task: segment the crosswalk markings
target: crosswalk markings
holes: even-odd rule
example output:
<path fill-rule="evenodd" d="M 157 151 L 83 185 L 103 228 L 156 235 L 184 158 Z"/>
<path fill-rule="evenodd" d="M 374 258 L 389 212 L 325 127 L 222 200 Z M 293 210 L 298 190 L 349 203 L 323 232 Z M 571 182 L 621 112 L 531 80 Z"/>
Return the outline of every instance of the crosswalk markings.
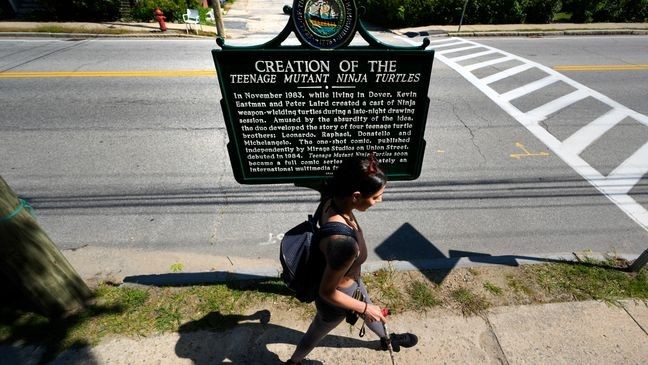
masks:
<path fill-rule="evenodd" d="M 459 62 L 467 60 L 474 58 L 481 57 L 487 55 L 496 53 L 495 51 L 491 50 L 487 50 L 485 51 L 479 52 L 466 55 L 457 57 L 451 58 L 454 62 Z"/>
<path fill-rule="evenodd" d="M 648 127 L 648 117 L 626 107 L 604 95 L 581 84 L 557 72 L 556 70 L 570 71 L 587 70 L 639 70 L 648 69 L 647 65 L 587 66 L 563 66 L 553 69 L 495 48 L 459 38 L 446 38 L 432 41 L 428 49 L 434 49 L 436 58 L 460 74 L 527 129 L 573 169 L 643 228 L 648 231 L 648 210 L 637 202 L 628 194 L 648 172 L 648 141 L 605 176 L 580 156 L 582 152 L 622 121 L 629 118 Z M 584 121 L 584 126 L 562 141 L 548 131 L 540 122 L 552 115 L 586 98 L 592 98 L 608 106 L 604 114 L 590 122 Z M 524 112 L 511 103 L 511 101 L 559 82 L 571 86 L 574 90 L 529 111 Z M 488 85 L 535 68 L 548 76 L 500 94 Z M 480 69 L 513 60 L 521 63 L 483 78 L 477 77 L 473 72 Z M 447 57 L 455 52 L 475 50 L 475 52 L 456 57 Z M 478 58 L 492 55 L 500 56 L 479 63 Z M 467 65 L 460 65 L 458 61 L 476 60 L 477 62 Z M 398 38 L 415 46 L 416 42 L 404 37 Z"/>
<path fill-rule="evenodd" d="M 530 69 L 534 66 L 530 64 L 522 64 L 517 66 L 516 66 L 486 77 L 482 78 L 481 80 L 484 84 L 488 85 L 490 84 L 518 74 Z"/>
<path fill-rule="evenodd" d="M 579 155 L 594 141 L 598 139 L 628 116 L 624 111 L 617 109 L 611 109 L 605 114 L 596 119 L 580 129 L 562 142 L 564 144 L 567 151 L 572 154 Z"/>
<path fill-rule="evenodd" d="M 540 89 L 559 81 L 559 78 L 553 75 L 549 75 L 544 78 L 530 83 L 525 85 L 509 91 L 500 96 L 505 100 L 510 101 Z"/>
<path fill-rule="evenodd" d="M 509 56 L 506 56 L 502 57 L 486 61 L 470 65 L 465 67 L 467 71 L 472 71 L 485 67 L 491 66 L 496 64 L 505 62 L 513 59 L 513 57 Z"/>
<path fill-rule="evenodd" d="M 566 95 L 564 95 L 532 110 L 527 112 L 530 117 L 538 122 L 544 120 L 549 116 L 568 106 L 573 104 L 589 96 L 586 90 L 576 90 Z"/>
<path fill-rule="evenodd" d="M 477 45 L 472 45 L 470 46 L 455 48 L 438 52 L 438 54 L 442 55 L 459 52 L 463 51 L 477 48 L 481 48 L 481 46 Z"/>

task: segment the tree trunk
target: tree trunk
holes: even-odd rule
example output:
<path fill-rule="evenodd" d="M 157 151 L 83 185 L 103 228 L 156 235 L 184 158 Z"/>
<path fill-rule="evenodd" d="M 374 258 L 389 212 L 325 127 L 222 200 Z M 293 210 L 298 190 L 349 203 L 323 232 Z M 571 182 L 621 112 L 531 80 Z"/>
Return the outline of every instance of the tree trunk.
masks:
<path fill-rule="evenodd" d="M 20 290 L 26 302 L 37 312 L 49 317 L 54 317 L 71 313 L 83 308 L 91 293 L 88 287 L 43 230 L 39 226 L 30 211 L 14 193 L 2 177 L 0 177 L 0 270 L 1 280 L 7 280 Z"/>

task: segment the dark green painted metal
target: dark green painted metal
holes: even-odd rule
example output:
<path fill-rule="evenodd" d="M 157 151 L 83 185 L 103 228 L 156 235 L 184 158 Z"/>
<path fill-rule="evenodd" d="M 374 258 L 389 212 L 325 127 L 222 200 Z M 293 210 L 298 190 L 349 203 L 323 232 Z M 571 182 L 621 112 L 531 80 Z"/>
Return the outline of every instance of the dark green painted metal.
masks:
<path fill-rule="evenodd" d="M 422 75 L 412 88 L 416 90 L 416 99 L 413 116 L 412 138 L 408 144 L 406 163 L 384 166 L 390 180 L 414 180 L 421 174 L 422 162 L 426 143 L 423 139 L 429 104 L 427 93 L 434 54 L 434 50 L 425 50 L 430 43 L 426 37 L 420 45 L 411 47 L 394 46 L 379 41 L 369 32 L 361 21 L 357 22 L 356 32 L 367 42 L 369 46 L 350 46 L 334 49 L 321 49 L 305 47 L 304 42 L 299 46 L 286 46 L 281 44 L 293 33 L 299 38 L 291 17 L 282 31 L 270 41 L 255 46 L 229 46 L 223 38 L 216 39 L 221 48 L 212 51 L 222 95 L 221 105 L 230 142 L 227 146 L 235 179 L 242 184 L 262 184 L 289 183 L 318 190 L 322 181 L 330 175 L 330 171 L 320 171 L 313 173 L 301 172 L 253 173 L 249 158 L 254 154 L 250 152 L 246 156 L 240 113 L 233 93 L 256 91 L 261 93 L 275 91 L 283 96 L 298 89 L 297 84 L 278 83 L 281 85 L 267 84 L 236 84 L 227 79 L 231 74 L 250 72 L 252 62 L 259 60 L 269 61 L 286 60 L 323 60 L 333 63 L 342 60 L 365 61 L 368 65 L 369 60 L 396 60 L 403 63 L 403 69 L 413 69 Z M 360 97 L 356 91 L 363 92 L 381 90 L 395 93 L 403 89 L 402 83 L 389 84 L 367 83 L 355 85 L 354 94 Z M 261 117 L 264 126 L 272 125 L 272 116 Z M 286 107 L 287 112 L 293 110 L 297 113 L 307 111 L 308 107 L 293 109 Z M 330 91 L 339 84 L 334 85 L 329 89 L 328 83 L 325 88 Z M 328 74 L 333 79 L 337 74 L 333 72 Z M 295 159 L 302 163 L 308 159 Z M 319 139 L 325 138 L 316 133 Z M 370 109 L 363 106 L 365 112 Z"/>

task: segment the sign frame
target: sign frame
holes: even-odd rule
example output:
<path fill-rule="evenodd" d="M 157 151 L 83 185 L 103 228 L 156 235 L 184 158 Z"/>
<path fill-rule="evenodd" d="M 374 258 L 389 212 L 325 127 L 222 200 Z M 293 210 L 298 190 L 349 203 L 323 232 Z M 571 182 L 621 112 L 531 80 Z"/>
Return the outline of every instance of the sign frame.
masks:
<path fill-rule="evenodd" d="M 424 137 L 429 105 L 428 90 L 435 51 L 426 49 L 430 42 L 428 38 L 424 38 L 421 45 L 410 47 L 388 45 L 374 38 L 366 29 L 361 20 L 355 19 L 357 11 L 353 0 L 294 0 L 294 8 L 284 7 L 284 11 L 290 13 L 290 18 L 284 29 L 273 39 L 260 45 L 240 47 L 227 45 L 224 38 L 218 38 L 217 43 L 221 48 L 212 51 L 222 96 L 220 102 L 229 139 L 227 147 L 235 179 L 242 184 L 264 184 L 293 183 L 300 186 L 312 186 L 331 176 L 332 170 L 318 170 L 313 173 L 254 173 L 249 159 L 252 155 L 245 155 L 245 135 L 242 131 L 241 118 L 241 103 L 235 100 L 243 95 L 234 91 L 250 85 L 241 84 L 231 87 L 238 78 L 233 76 L 236 72 L 251 66 L 242 61 L 251 59 L 267 63 L 274 69 L 285 64 L 282 60 L 301 60 L 300 67 L 308 62 L 320 62 L 334 69 L 336 62 L 341 70 L 343 62 L 368 63 L 371 71 L 390 66 L 417 70 L 413 89 L 417 90 L 410 101 L 415 106 L 409 118 L 411 127 L 407 141 L 406 162 L 392 165 L 384 163 L 395 159 L 381 159 L 381 152 L 375 150 L 389 180 L 414 180 L 420 176 L 426 143 Z M 305 6 L 316 1 L 320 4 L 330 2 L 350 10 L 340 27 L 331 31 L 332 36 L 318 38 L 317 34 L 304 34 L 307 27 L 304 11 Z M 344 87 L 356 90 L 354 95 L 363 95 L 368 90 L 351 86 L 334 86 L 329 82 L 320 82 L 318 88 L 329 91 L 336 87 Z M 303 46 L 287 46 L 281 45 L 292 32 Z M 367 42 L 369 46 L 348 46 L 357 33 Z M 395 91 L 382 93 L 395 99 L 387 102 L 395 102 L 400 92 L 389 84 L 386 89 Z M 362 151 L 354 150 L 353 155 L 372 152 L 363 147 Z M 365 87 L 370 84 L 377 88 L 378 84 L 365 80 Z M 304 67 L 306 72 L 317 71 L 312 68 Z M 293 91 L 286 91 L 283 95 L 293 95 Z M 258 133 L 259 138 L 263 138 L 265 134 Z M 303 110 L 287 110 L 295 112 L 303 112 Z M 330 71 L 334 78 L 336 71 Z M 400 83 L 407 86 L 412 84 Z M 268 168 L 263 171 L 273 170 Z"/>

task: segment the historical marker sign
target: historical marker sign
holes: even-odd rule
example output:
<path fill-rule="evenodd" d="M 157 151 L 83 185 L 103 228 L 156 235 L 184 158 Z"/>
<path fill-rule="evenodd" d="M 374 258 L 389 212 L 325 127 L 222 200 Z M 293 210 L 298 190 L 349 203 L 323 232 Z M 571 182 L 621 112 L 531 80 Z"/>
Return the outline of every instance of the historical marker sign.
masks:
<path fill-rule="evenodd" d="M 349 1 L 312 1 L 295 0 L 294 16 L 297 11 L 303 22 L 296 32 L 304 44 L 315 49 L 288 47 L 226 47 L 213 53 L 223 98 L 221 102 L 230 141 L 228 147 L 236 179 L 241 183 L 308 183 L 329 176 L 340 162 L 347 157 L 375 152 L 391 180 L 410 180 L 419 177 L 425 143 L 423 139 L 429 102 L 427 94 L 434 52 L 421 49 L 397 49 L 382 47 L 356 47 L 336 48 L 349 42 L 355 32 L 348 24 L 355 26 L 355 3 L 349 11 Z M 335 9 L 316 16 L 305 15 L 324 3 Z M 338 28 L 332 19 L 339 11 L 347 14 Z M 318 29 L 312 24 L 329 24 L 329 30 Z M 324 52 L 321 48 L 335 48 Z"/>

